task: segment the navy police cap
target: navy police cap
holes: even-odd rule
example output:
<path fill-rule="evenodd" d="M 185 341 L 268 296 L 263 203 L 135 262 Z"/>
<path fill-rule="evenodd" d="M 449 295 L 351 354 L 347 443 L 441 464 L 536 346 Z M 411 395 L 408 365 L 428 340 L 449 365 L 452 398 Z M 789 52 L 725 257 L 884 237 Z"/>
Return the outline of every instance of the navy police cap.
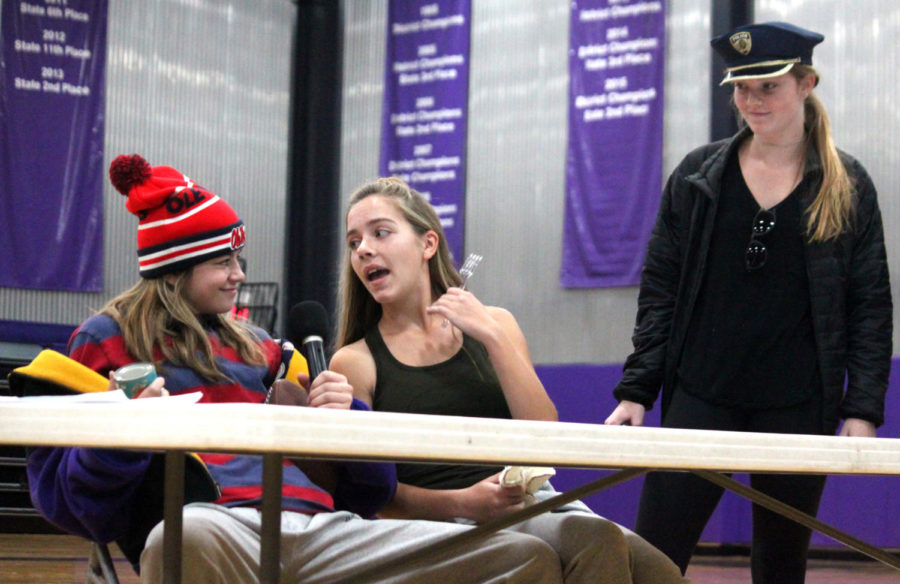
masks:
<path fill-rule="evenodd" d="M 813 47 L 825 40 L 823 35 L 783 22 L 767 22 L 756 24 L 745 25 L 715 38 L 710 42 L 713 49 L 724 58 L 726 69 L 726 75 L 721 84 L 740 80 L 773 77 L 786 73 L 797 63 L 812 65 L 812 55 Z"/>

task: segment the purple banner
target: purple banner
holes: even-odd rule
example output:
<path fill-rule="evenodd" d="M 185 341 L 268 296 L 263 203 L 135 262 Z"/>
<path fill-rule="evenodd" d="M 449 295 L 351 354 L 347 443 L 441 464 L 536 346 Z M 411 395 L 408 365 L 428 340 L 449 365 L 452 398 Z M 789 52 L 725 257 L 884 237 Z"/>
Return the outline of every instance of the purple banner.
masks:
<path fill-rule="evenodd" d="M 65 291 L 102 291 L 103 204 L 104 78 L 106 54 L 107 0 L 5 0 L 2 4 L 2 60 L 0 64 L 0 207 L 4 226 L 0 231 L 0 286 Z"/>
<path fill-rule="evenodd" d="M 465 195 L 466 128 L 469 68 L 470 0 L 436 0 L 426 1 L 390 0 L 389 5 L 381 144 L 380 176 L 398 176 L 428 198 L 440 217 L 453 256 L 460 259 L 463 249 L 463 227 Z"/>
<path fill-rule="evenodd" d="M 665 31 L 664 3 L 660 0 L 573 0 L 571 10 L 569 57 L 570 71 L 568 144 L 566 166 L 566 203 L 560 284 L 567 288 L 631 286 L 638 283 L 647 241 L 654 221 L 661 189 Z"/>

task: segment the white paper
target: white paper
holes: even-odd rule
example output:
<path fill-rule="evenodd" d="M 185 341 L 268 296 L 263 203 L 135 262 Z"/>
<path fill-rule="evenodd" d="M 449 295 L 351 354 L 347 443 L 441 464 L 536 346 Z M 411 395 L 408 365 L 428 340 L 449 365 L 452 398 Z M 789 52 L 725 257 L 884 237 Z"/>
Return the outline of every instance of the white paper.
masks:
<path fill-rule="evenodd" d="M 129 400 L 122 390 L 117 389 L 110 391 L 83 393 L 59 396 L 31 396 L 19 398 L 15 397 L 0 396 L 0 403 L 23 405 L 45 405 L 55 403 L 63 403 L 67 404 L 78 403 L 88 404 L 103 403 L 128 403 L 139 407 L 157 405 L 163 406 L 193 404 L 200 400 L 203 392 L 194 392 L 159 398 L 149 398 Z"/>

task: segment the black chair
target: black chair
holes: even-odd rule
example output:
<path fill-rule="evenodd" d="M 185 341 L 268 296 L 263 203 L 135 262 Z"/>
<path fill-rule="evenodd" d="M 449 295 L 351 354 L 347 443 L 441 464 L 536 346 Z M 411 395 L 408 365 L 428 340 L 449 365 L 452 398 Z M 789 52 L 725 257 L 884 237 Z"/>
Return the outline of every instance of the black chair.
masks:
<path fill-rule="evenodd" d="M 113 561 L 110 554 L 107 544 L 94 542 L 92 545 L 88 568 L 88 572 L 86 578 L 86 584 L 119 584 L 119 582 Z"/>
<path fill-rule="evenodd" d="M 233 312 L 233 316 L 237 319 L 248 321 L 272 333 L 274 329 L 278 314 L 277 307 L 279 288 L 278 282 L 244 282 L 239 285 L 237 297 Z"/>
<path fill-rule="evenodd" d="M 56 529 L 44 520 L 31 504 L 25 467 L 26 463 L 26 452 L 24 446 L 0 446 L 0 533 L 59 533 Z M 0 341 L 0 396 L 9 397 L 23 397 L 14 392 L 10 386 L 7 377 L 12 370 L 28 364 L 43 348 L 38 344 Z"/>
<path fill-rule="evenodd" d="M 25 473 L 25 449 L 20 447 L 0 447 L 0 516 L 4 517 L 4 531 L 14 532 L 59 533 L 59 531 L 45 521 L 31 505 L 28 495 L 27 477 Z M 0 396 L 14 396 L 6 376 L 15 368 L 27 365 L 43 349 L 39 345 L 23 343 L 0 342 Z M 87 584 L 119 584 L 114 564 L 107 545 L 93 542 L 86 577 Z"/>

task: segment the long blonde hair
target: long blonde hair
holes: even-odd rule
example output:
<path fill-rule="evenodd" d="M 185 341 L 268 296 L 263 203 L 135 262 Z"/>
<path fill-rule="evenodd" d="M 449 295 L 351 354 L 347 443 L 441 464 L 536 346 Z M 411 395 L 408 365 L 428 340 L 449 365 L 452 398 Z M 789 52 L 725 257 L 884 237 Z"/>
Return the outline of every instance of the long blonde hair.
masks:
<path fill-rule="evenodd" d="M 171 275 L 150 279 L 142 279 L 132 287 L 109 301 L 98 313 L 108 315 L 117 321 L 122 331 L 126 348 L 136 360 L 160 364 L 160 360 L 154 359 L 156 350 L 162 353 L 164 361 L 193 369 L 204 378 L 211 381 L 229 381 L 228 377 L 216 365 L 214 353 L 204 326 L 185 300 L 184 290 L 193 268 Z M 225 315 L 213 315 L 208 317 L 215 320 L 216 330 L 223 344 L 236 350 L 241 359 L 250 364 L 261 365 L 265 363 L 265 357 L 254 334 L 242 324 Z"/>
<path fill-rule="evenodd" d="M 805 127 L 808 143 L 814 147 L 820 158 L 822 170 L 822 181 L 819 191 L 807 210 L 807 235 L 810 241 L 818 243 L 837 238 L 848 226 L 851 220 L 855 187 L 841 159 L 834 143 L 830 122 L 824 106 L 811 90 L 805 102 Z M 797 63 L 790 71 L 798 82 L 808 75 L 814 75 L 816 85 L 820 77 L 813 67 Z"/>
<path fill-rule="evenodd" d="M 804 129 L 806 136 L 807 150 L 811 145 L 819 157 L 822 170 L 822 183 L 816 196 L 807 210 L 807 220 L 806 233 L 808 240 L 813 243 L 819 243 L 835 239 L 848 227 L 852 217 L 855 186 L 841 160 L 834 142 L 829 118 L 824 106 L 812 90 L 804 102 Z M 810 75 L 814 75 L 814 87 L 819 83 L 819 75 L 813 67 L 803 64 L 796 64 L 791 68 L 790 73 L 798 83 Z M 739 125 L 743 126 L 747 124 L 738 113 Z"/>
<path fill-rule="evenodd" d="M 361 186 L 351 196 L 345 219 L 353 206 L 369 196 L 380 195 L 387 197 L 393 202 L 418 235 L 423 235 L 430 230 L 438 235 L 437 252 L 428 260 L 432 297 L 436 299 L 447 291 L 448 287 L 461 285 L 462 280 L 454 266 L 445 235 L 436 212 L 425 198 L 398 177 L 376 179 Z M 340 348 L 362 338 L 366 331 L 377 324 L 381 316 L 381 307 L 371 296 L 353 270 L 350 260 L 351 251 L 347 249 L 343 256 L 339 288 L 338 326 L 336 347 Z"/>

